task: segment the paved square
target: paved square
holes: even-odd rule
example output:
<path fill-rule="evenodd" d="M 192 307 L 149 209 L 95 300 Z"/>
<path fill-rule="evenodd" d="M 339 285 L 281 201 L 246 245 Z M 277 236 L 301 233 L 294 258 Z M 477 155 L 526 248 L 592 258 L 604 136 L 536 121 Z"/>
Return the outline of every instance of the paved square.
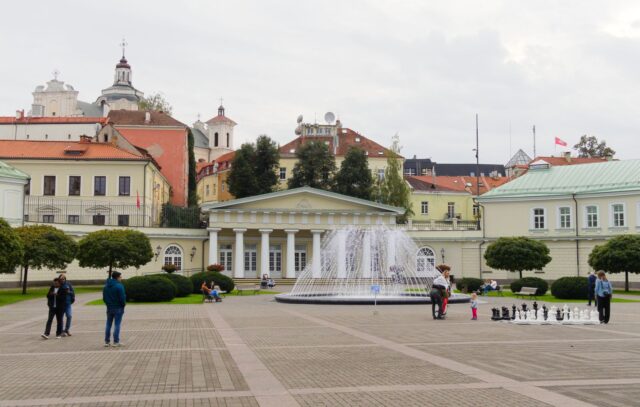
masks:
<path fill-rule="evenodd" d="M 426 306 L 380 306 L 376 315 L 370 306 L 281 305 L 267 295 L 226 298 L 223 303 L 195 305 L 128 305 L 122 331 L 123 349 L 103 348 L 104 308 L 83 305 L 100 294 L 79 295 L 74 311 L 72 338 L 41 340 L 46 316 L 44 301 L 30 301 L 0 308 L 0 406 L 24 405 L 113 406 L 404 406 L 446 405 L 475 406 L 640 406 L 640 304 L 613 304 L 613 321 L 607 326 L 570 327 L 564 326 L 515 326 L 487 320 L 493 303 L 510 304 L 507 299 L 491 298 L 491 304 L 481 304 L 481 321 L 470 321 L 468 305 L 451 305 L 447 321 L 433 321 Z"/>

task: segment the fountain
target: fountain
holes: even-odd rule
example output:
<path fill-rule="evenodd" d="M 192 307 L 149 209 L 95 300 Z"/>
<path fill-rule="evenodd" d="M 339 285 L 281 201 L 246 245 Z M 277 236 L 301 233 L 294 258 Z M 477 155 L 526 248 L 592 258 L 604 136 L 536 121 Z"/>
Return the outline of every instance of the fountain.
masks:
<path fill-rule="evenodd" d="M 423 258 L 417 259 L 418 248 L 412 239 L 402 230 L 380 226 L 371 228 L 348 227 L 327 232 L 322 241 L 320 253 L 314 253 L 314 257 L 298 277 L 295 285 L 290 293 L 276 295 L 276 301 L 290 303 L 363 304 L 424 304 L 430 302 L 429 293 L 433 279 L 439 275 L 434 264 Z M 469 295 L 454 294 L 449 299 L 450 303 L 470 301 Z"/>

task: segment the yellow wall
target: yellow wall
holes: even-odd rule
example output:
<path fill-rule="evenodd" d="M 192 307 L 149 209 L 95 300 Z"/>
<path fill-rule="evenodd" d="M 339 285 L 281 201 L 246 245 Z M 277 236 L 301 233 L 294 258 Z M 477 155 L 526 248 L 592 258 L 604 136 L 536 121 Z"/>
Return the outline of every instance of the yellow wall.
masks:
<path fill-rule="evenodd" d="M 223 171 L 214 174 L 210 174 L 203 177 L 197 182 L 197 190 L 198 198 L 200 203 L 215 202 L 223 202 L 234 198 L 228 191 L 228 186 L 226 182 L 230 171 Z"/>
<path fill-rule="evenodd" d="M 412 217 L 412 221 L 417 222 L 424 222 L 433 220 L 438 221 L 446 220 L 446 215 L 448 211 L 448 203 L 453 201 L 454 205 L 454 213 L 462 215 L 460 220 L 470 221 L 475 220 L 473 213 L 473 199 L 472 195 L 467 193 L 441 192 L 434 193 L 419 191 L 412 191 L 411 196 L 412 209 L 414 213 Z M 422 202 L 428 202 L 428 214 L 422 214 Z"/>

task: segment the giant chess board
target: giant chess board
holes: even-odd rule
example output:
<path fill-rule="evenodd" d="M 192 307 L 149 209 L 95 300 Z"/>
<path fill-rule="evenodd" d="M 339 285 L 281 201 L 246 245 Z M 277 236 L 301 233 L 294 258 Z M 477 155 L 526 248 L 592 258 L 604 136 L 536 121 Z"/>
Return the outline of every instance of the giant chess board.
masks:
<path fill-rule="evenodd" d="M 597 311 L 593 309 L 580 309 L 576 307 L 572 309 L 566 304 L 561 308 L 554 306 L 548 308 L 544 305 L 540 309 L 535 301 L 531 309 L 525 303 L 518 309 L 514 304 L 510 311 L 508 307 L 496 308 L 492 308 L 492 320 L 521 325 L 590 325 L 599 324 L 599 316 Z"/>

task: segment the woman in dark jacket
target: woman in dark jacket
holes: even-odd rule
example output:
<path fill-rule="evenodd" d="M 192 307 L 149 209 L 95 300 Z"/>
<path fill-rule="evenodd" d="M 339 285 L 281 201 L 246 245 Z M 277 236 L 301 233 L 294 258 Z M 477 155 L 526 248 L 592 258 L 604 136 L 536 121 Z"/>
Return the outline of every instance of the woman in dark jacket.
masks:
<path fill-rule="evenodd" d="M 59 278 L 55 278 L 47 294 L 47 302 L 49 309 L 48 317 L 44 333 L 40 336 L 45 339 L 48 339 L 50 334 L 53 319 L 55 316 L 56 322 L 56 338 L 58 339 L 62 337 L 63 325 L 63 316 L 66 309 L 68 289 L 62 287 Z"/>

